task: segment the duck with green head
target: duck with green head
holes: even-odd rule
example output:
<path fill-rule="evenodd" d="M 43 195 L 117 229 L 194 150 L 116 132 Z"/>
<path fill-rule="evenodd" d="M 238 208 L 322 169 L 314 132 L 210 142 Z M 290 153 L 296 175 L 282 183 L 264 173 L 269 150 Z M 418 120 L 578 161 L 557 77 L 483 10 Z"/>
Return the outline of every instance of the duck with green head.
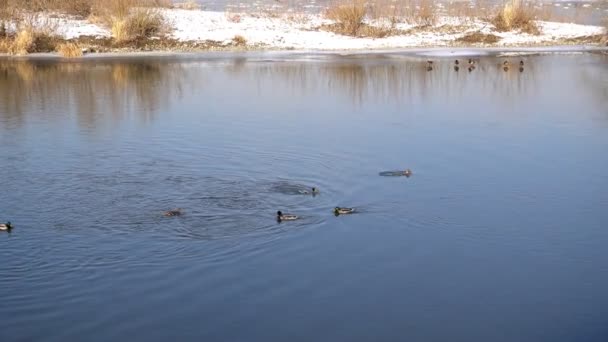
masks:
<path fill-rule="evenodd" d="M 336 216 L 340 215 L 351 214 L 355 212 L 355 208 L 341 207 L 335 207 L 334 209 L 334 213 Z"/>
<path fill-rule="evenodd" d="M 10 231 L 13 227 L 10 221 L 6 223 L 1 223 L 0 226 L 0 231 Z"/>
<path fill-rule="evenodd" d="M 287 221 L 291 221 L 299 219 L 299 216 L 291 214 L 282 213 L 282 211 L 277 211 L 277 220 L 278 222 Z"/>

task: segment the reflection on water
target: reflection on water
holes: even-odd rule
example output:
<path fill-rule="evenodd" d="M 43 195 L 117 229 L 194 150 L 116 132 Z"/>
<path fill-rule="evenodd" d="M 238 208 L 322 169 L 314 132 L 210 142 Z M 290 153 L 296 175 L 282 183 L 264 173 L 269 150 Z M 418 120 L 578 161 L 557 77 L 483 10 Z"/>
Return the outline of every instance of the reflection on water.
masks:
<path fill-rule="evenodd" d="M 246 54 L 234 59 L 213 55 L 191 59 L 84 60 L 76 62 L 0 60 L 0 221 L 11 220 L 17 228 L 10 234 L 0 234 L 0 318 L 0 341 L 131 340 L 140 341 L 281 341 L 285 340 L 370 341 L 605 341 L 608 301 L 607 243 L 608 167 L 608 56 L 597 54 L 478 57 L 475 71 L 454 71 L 454 58 L 434 58 L 433 70 L 428 72 L 426 59 L 399 54 L 338 56 L 294 55 L 269 60 L 267 55 Z M 300 221 L 276 223 L 276 210 L 300 215 Z M 412 169 L 413 177 L 382 177 L 382 171 Z M 332 216 L 335 206 L 358 208 L 359 215 Z M 502 71 L 504 59 L 516 66 L 522 58 L 526 69 Z M 183 207 L 183 216 L 165 218 L 162 211 Z M 317 197 L 302 193 L 314 186 L 321 190 Z"/>
<path fill-rule="evenodd" d="M 551 58 L 523 57 L 483 58 L 474 71 L 468 71 L 465 66 L 454 72 L 452 59 L 438 60 L 433 71 L 426 71 L 426 61 L 406 57 L 402 58 L 376 56 L 365 60 L 357 57 L 326 63 L 304 63 L 290 62 L 276 63 L 248 61 L 245 57 L 235 58 L 225 66 L 226 75 L 238 82 L 254 82 L 260 90 L 270 82 L 278 82 L 295 92 L 314 92 L 320 89 L 334 96 L 345 97 L 354 103 L 362 104 L 371 100 L 389 102 L 410 103 L 415 100 L 428 101 L 440 95 L 443 99 L 457 99 L 472 89 L 483 88 L 497 101 L 508 102 L 515 96 L 533 96 L 538 90 L 547 68 L 571 76 L 577 84 L 593 95 L 593 99 L 599 106 L 607 101 L 606 68 L 596 68 L 592 65 L 584 65 L 572 70 L 573 63 L 560 64 Z M 217 73 L 217 68 L 198 68 L 180 63 L 155 61 L 143 62 L 115 62 L 69 63 L 16 61 L 2 60 L 0 66 L 0 114 L 20 120 L 34 109 L 44 110 L 60 106 L 74 112 L 82 126 L 93 126 L 98 118 L 120 120 L 130 113 L 135 113 L 144 121 L 153 120 L 155 113 L 168 109 L 172 103 L 181 99 L 185 90 L 190 92 L 212 85 L 213 74 Z M 521 73 L 518 67 L 512 67 L 505 73 L 502 63 L 505 59 L 515 65 L 521 60 L 525 61 L 525 67 Z M 596 59 L 606 63 L 607 56 L 597 55 Z"/>
<path fill-rule="evenodd" d="M 170 105 L 169 101 L 177 101 L 182 95 L 183 88 L 187 81 L 187 74 L 179 64 L 151 62 L 139 63 L 71 63 L 15 61 L 4 60 L 0 62 L 0 72 L 2 76 L 0 84 L 0 113 L 18 118 L 36 109 L 46 110 L 58 107 L 69 108 L 77 115 L 79 122 L 83 125 L 93 125 L 97 118 L 103 114 L 105 121 L 109 115 L 114 119 L 119 120 L 129 113 L 135 107 L 142 120 L 152 120 L 155 112 L 165 109 Z"/>

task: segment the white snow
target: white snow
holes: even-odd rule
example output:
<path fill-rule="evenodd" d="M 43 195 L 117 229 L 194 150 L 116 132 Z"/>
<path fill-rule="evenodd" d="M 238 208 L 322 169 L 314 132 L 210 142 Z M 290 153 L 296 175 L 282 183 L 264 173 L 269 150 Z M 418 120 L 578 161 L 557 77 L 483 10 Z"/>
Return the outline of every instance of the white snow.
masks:
<path fill-rule="evenodd" d="M 171 36 L 179 41 L 200 41 L 211 40 L 229 43 L 236 34 L 246 38 L 248 45 L 261 45 L 269 48 L 307 50 L 349 50 L 388 49 L 412 47 L 438 47 L 453 46 L 456 39 L 468 33 L 479 31 L 485 33 L 492 33 L 502 38 L 495 46 L 516 46 L 545 45 L 562 39 L 600 34 L 604 32 L 603 27 L 553 22 L 537 22 L 543 34 L 537 36 L 515 32 L 494 32 L 492 26 L 482 21 L 466 22 L 467 28 L 455 33 L 450 33 L 445 30 L 422 30 L 416 29 L 404 35 L 381 38 L 357 38 L 340 35 L 318 29 L 321 25 L 332 23 L 319 15 L 304 15 L 292 16 L 288 13 L 279 17 L 263 17 L 250 15 L 198 10 L 162 9 L 159 10 L 173 29 Z M 47 19 L 57 27 L 57 32 L 66 38 L 74 38 L 80 36 L 92 36 L 107 37 L 111 35 L 108 29 L 81 19 L 64 16 L 50 15 Z M 444 17 L 440 19 L 437 26 L 466 24 L 457 18 Z M 406 31 L 415 27 L 408 24 L 397 24 L 396 28 Z M 377 26 L 378 22 L 368 22 Z"/>

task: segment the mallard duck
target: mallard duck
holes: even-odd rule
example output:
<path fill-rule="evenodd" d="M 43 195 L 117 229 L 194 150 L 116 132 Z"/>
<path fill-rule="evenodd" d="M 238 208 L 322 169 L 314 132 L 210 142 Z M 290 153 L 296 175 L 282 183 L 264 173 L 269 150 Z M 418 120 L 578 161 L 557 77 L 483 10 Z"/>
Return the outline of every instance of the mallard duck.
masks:
<path fill-rule="evenodd" d="M 454 69 L 457 73 L 459 71 L 459 67 L 460 66 L 456 65 L 455 64 Z"/>
<path fill-rule="evenodd" d="M 308 190 L 299 190 L 299 193 L 302 194 L 309 194 L 316 195 L 320 193 L 320 192 L 316 187 L 312 187 L 310 191 Z"/>
<path fill-rule="evenodd" d="M 474 65 L 470 65 L 468 68 L 468 71 L 471 72 L 474 70 L 475 70 L 475 66 Z"/>
<path fill-rule="evenodd" d="M 475 61 L 473 59 L 469 58 L 468 60 L 468 64 L 471 65 L 475 65 Z"/>
<path fill-rule="evenodd" d="M 11 224 L 11 222 L 6 222 L 8 223 L 1 223 L 0 226 L 0 231 L 9 231 L 14 227 Z"/>
<path fill-rule="evenodd" d="M 520 73 L 524 71 L 524 68 L 520 66 L 519 69 L 519 71 Z"/>
<path fill-rule="evenodd" d="M 459 65 L 459 60 L 455 60 L 455 65 Z"/>
<path fill-rule="evenodd" d="M 524 61 L 522 60 L 520 60 L 519 64 L 522 68 L 524 65 Z"/>
<path fill-rule="evenodd" d="M 283 214 L 282 211 L 277 211 L 277 221 L 281 222 L 282 221 L 290 221 L 299 219 L 299 216 L 291 214 Z"/>
<path fill-rule="evenodd" d="M 339 207 L 335 207 L 334 210 L 334 214 L 336 215 L 347 214 L 351 214 L 355 212 L 355 208 Z"/>
<path fill-rule="evenodd" d="M 177 209 L 169 210 L 164 212 L 163 215 L 168 217 L 173 216 L 180 216 L 182 213 L 182 209 L 180 208 L 175 208 Z"/>

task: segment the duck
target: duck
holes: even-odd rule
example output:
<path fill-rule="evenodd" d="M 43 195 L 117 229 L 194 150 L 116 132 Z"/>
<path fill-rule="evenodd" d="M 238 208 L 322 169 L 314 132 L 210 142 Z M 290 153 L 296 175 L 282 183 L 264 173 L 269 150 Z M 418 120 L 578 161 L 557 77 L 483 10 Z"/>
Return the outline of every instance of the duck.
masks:
<path fill-rule="evenodd" d="M 296 215 L 290 214 L 285 214 L 281 212 L 283 211 L 277 211 L 277 221 L 281 222 L 282 221 L 291 221 L 299 219 L 300 217 Z"/>
<path fill-rule="evenodd" d="M 413 174 L 411 170 L 409 169 L 407 169 L 403 171 L 403 175 L 407 177 L 409 177 Z"/>
<path fill-rule="evenodd" d="M 10 221 L 6 223 L 1 223 L 0 226 L 0 231 L 10 231 L 13 227 Z"/>
<path fill-rule="evenodd" d="M 475 65 L 475 61 L 473 59 L 469 58 L 468 60 L 468 64 L 471 65 Z"/>
<path fill-rule="evenodd" d="M 309 194 L 316 195 L 320 193 L 319 189 L 315 188 L 317 187 L 312 187 L 310 191 L 308 190 L 299 190 L 299 193 L 304 194 Z"/>
<path fill-rule="evenodd" d="M 457 58 L 455 61 L 455 65 L 459 65 L 459 61 Z"/>
<path fill-rule="evenodd" d="M 468 71 L 471 72 L 475 69 L 475 66 L 474 65 L 470 65 L 468 68 Z"/>
<path fill-rule="evenodd" d="M 524 65 L 524 61 L 522 60 L 521 59 L 519 63 L 520 67 L 523 67 Z"/>
<path fill-rule="evenodd" d="M 351 214 L 355 212 L 355 208 L 339 207 L 335 207 L 334 209 L 334 213 L 337 217 L 337 215 L 347 214 Z"/>
<path fill-rule="evenodd" d="M 178 216 L 180 216 L 182 213 L 182 209 L 180 208 L 175 208 L 177 209 L 169 210 L 164 212 L 163 215 L 167 217 Z"/>
<path fill-rule="evenodd" d="M 459 67 L 460 66 L 456 65 L 455 64 L 454 69 L 457 73 L 459 71 Z"/>

